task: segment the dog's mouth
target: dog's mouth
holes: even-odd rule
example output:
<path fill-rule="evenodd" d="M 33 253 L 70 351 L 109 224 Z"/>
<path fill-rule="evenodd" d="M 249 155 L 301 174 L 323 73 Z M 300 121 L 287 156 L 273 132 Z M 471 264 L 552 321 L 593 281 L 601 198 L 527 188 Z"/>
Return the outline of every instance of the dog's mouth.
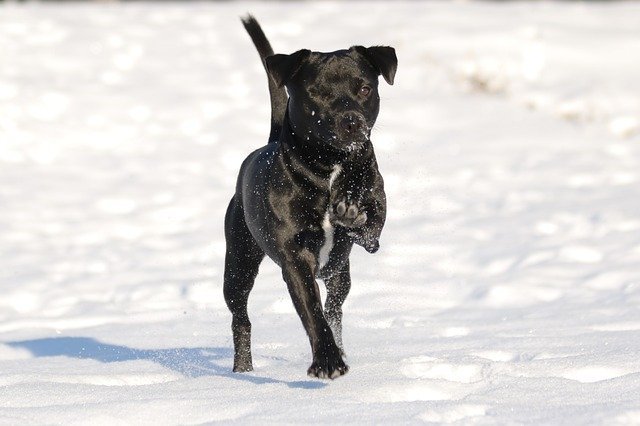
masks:
<path fill-rule="evenodd" d="M 336 137 L 329 143 L 334 147 L 342 151 L 350 153 L 358 151 L 364 147 L 369 141 L 369 137 L 365 137 L 361 139 L 340 140 Z"/>

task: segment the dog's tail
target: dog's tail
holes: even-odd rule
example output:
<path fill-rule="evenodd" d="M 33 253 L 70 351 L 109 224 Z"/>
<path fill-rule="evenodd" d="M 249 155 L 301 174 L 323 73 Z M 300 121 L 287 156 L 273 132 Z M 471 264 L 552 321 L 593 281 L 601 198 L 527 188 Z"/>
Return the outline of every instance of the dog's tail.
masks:
<path fill-rule="evenodd" d="M 282 124 L 287 106 L 288 97 L 284 87 L 278 87 L 274 81 L 268 76 L 268 86 L 270 95 L 271 109 L 271 126 L 269 142 L 277 140 L 282 129 Z M 264 67 L 268 75 L 265 59 L 275 53 L 256 19 L 250 13 L 241 19 L 245 28 L 252 40 L 258 52 Z"/>

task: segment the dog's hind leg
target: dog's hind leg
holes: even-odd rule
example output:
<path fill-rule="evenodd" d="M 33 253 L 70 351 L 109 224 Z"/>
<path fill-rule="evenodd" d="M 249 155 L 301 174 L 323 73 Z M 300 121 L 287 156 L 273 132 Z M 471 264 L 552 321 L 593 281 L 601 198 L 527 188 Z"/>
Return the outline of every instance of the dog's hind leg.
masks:
<path fill-rule="evenodd" d="M 324 308 L 324 314 L 331 329 L 336 343 L 344 357 L 344 348 L 342 338 L 342 306 L 349 292 L 351 286 L 350 267 L 348 259 L 342 269 L 329 278 L 324 281 L 327 289 L 327 295 Z"/>
<path fill-rule="evenodd" d="M 232 327 L 234 346 L 234 372 L 244 372 L 253 371 L 250 340 L 251 336 L 251 324 L 248 317 L 247 306 L 249 294 L 252 288 L 261 262 L 264 257 L 264 253 L 257 244 L 246 226 L 242 206 L 234 197 L 230 203 L 225 218 L 226 255 L 225 260 L 224 283 L 224 295 L 226 303 L 232 314 Z"/>

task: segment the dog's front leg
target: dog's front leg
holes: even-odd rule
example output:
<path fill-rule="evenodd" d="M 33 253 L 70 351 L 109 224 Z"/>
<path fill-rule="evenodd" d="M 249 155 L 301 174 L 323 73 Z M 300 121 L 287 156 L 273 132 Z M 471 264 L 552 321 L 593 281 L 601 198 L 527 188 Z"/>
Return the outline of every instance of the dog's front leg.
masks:
<path fill-rule="evenodd" d="M 331 207 L 330 212 L 332 224 L 347 228 L 347 234 L 352 238 L 353 242 L 361 246 L 371 253 L 375 253 L 379 247 L 379 240 L 386 217 L 386 197 L 382 178 L 377 170 L 376 166 L 352 174 L 333 189 L 330 196 Z"/>
<path fill-rule="evenodd" d="M 379 241 L 386 217 L 386 201 L 384 192 L 383 191 L 376 194 L 376 198 L 371 198 L 364 208 L 368 215 L 368 219 L 366 223 L 363 227 L 351 230 L 348 233 L 353 239 L 355 243 L 363 247 L 370 253 L 374 253 L 378 251 L 379 247 Z"/>
<path fill-rule="evenodd" d="M 327 295 L 325 303 L 325 317 L 332 330 L 335 341 L 339 348 L 343 357 L 345 353 L 342 339 L 342 316 L 343 318 L 342 306 L 345 301 L 350 289 L 351 285 L 350 268 L 348 258 L 341 270 L 324 281 L 327 288 Z"/>
<path fill-rule="evenodd" d="M 309 376 L 313 377 L 334 379 L 347 373 L 348 367 L 343 360 L 331 330 L 323 313 L 319 289 L 313 272 L 316 261 L 308 250 L 302 250 L 289 258 L 283 265 L 283 276 L 297 312 L 310 339 L 313 357 L 313 361 L 307 372 Z"/>

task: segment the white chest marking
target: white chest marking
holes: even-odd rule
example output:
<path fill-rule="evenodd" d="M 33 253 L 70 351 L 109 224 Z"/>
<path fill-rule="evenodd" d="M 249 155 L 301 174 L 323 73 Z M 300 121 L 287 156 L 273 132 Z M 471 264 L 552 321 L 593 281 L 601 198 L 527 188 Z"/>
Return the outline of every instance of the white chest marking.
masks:
<path fill-rule="evenodd" d="M 326 212 L 325 212 L 322 224 L 322 228 L 324 232 L 324 241 L 322 246 L 320 249 L 318 257 L 319 267 L 321 269 L 328 263 L 331 250 L 332 250 L 334 242 L 334 228 L 330 222 L 329 205 Z M 331 191 L 332 186 L 342 169 L 341 165 L 334 165 L 333 170 L 329 178 L 329 191 Z"/>
<path fill-rule="evenodd" d="M 338 176 L 342 170 L 342 169 L 341 165 L 337 164 L 338 165 L 334 165 L 333 170 L 330 176 L 329 181 L 329 189 L 330 191 L 332 187 L 335 180 Z"/>

